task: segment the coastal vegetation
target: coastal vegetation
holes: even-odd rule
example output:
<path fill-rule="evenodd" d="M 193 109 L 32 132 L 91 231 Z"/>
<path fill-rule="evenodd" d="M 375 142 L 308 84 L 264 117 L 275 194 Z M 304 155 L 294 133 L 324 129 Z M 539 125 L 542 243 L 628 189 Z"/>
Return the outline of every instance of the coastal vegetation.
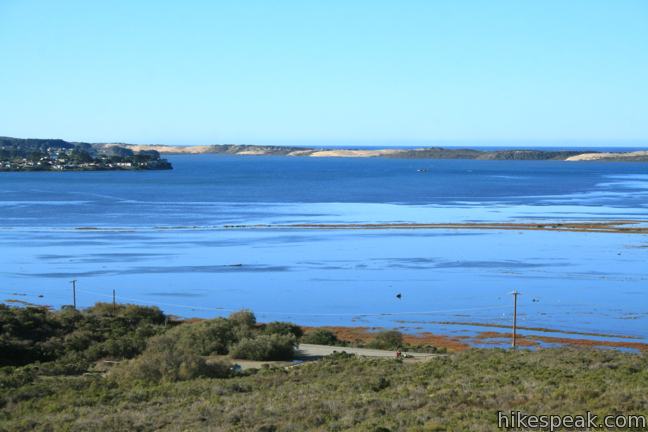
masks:
<path fill-rule="evenodd" d="M 70 375 L 93 372 L 96 365 L 115 364 L 138 357 L 131 362 L 124 363 L 120 371 L 121 375 L 146 381 L 172 381 L 199 376 L 213 376 L 215 369 L 220 376 L 225 368 L 213 369 L 213 365 L 207 365 L 204 356 L 229 354 L 233 358 L 255 360 L 291 360 L 294 356 L 297 339 L 302 333 L 300 327 L 287 323 L 257 324 L 253 313 L 245 310 L 234 313 L 228 318 L 218 318 L 189 323 L 173 320 L 154 307 L 98 303 L 92 307 L 81 311 L 67 306 L 56 312 L 44 307 L 12 307 L 0 304 L 0 367 L 7 367 L 0 376 L 5 378 L 13 376 L 21 368 L 20 375 L 31 378 L 42 375 Z"/>
<path fill-rule="evenodd" d="M 329 330 L 325 329 L 313 329 L 313 330 L 306 332 L 302 338 L 302 342 L 311 344 L 328 345 L 334 346 L 337 345 L 341 345 L 343 341 L 339 341 L 335 333 Z"/>
<path fill-rule="evenodd" d="M 232 367 L 237 358 L 291 359 L 296 341 L 336 343 L 335 333 L 327 329 L 303 329 L 293 324 L 280 322 L 259 324 L 251 311 L 241 311 L 224 318 L 179 322 L 164 314 L 158 308 L 100 303 L 82 311 L 67 307 L 55 312 L 43 307 L 13 307 L 0 305 L 0 431 L 92 430 L 97 431 L 131 430 L 294 431 L 390 431 L 497 430 L 496 411 L 519 410 L 528 413 L 582 414 L 588 410 L 598 414 L 648 414 L 648 359 L 647 355 L 605 350 L 564 348 L 514 351 L 497 349 L 469 349 L 419 362 L 390 359 L 368 359 L 342 353 L 290 367 L 284 365 L 242 370 Z M 391 348 L 403 341 L 402 335 L 394 330 L 378 333 L 368 346 Z"/>

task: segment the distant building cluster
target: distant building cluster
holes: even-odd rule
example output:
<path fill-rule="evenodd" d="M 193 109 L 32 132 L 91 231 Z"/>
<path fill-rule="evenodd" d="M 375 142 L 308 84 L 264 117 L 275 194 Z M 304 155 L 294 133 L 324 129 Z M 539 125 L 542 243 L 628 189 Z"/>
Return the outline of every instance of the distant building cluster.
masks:
<path fill-rule="evenodd" d="M 172 169 L 171 165 L 166 159 L 161 159 L 159 153 L 155 151 L 142 151 L 136 153 L 129 149 L 117 146 L 109 147 L 100 151 L 87 144 L 66 146 L 58 145 L 54 146 L 34 145 L 22 142 L 16 143 L 12 142 L 8 143 L 0 141 L 0 171 L 83 171 L 106 170 L 147 170 Z"/>

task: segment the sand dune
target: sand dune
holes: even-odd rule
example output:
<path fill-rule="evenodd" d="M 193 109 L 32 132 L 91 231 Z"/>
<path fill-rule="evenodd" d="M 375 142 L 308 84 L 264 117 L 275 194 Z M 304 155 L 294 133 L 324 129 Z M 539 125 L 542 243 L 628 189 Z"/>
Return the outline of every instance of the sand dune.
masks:
<path fill-rule="evenodd" d="M 347 150 L 342 149 L 338 150 L 325 150 L 315 151 L 309 154 L 309 156 L 314 157 L 378 157 L 380 156 L 397 154 L 402 152 L 402 150 L 396 149 L 368 150 Z"/>
<path fill-rule="evenodd" d="M 155 150 L 162 154 L 201 154 L 213 152 L 212 146 L 178 146 L 156 145 L 147 145 L 125 144 L 106 144 L 105 147 L 116 146 L 125 147 L 134 151 L 151 150 Z"/>
<path fill-rule="evenodd" d="M 212 145 L 190 146 L 120 144 L 100 144 L 105 147 L 114 146 L 126 147 L 134 151 L 149 150 L 155 150 L 162 154 L 223 154 L 249 156 L 261 156 L 268 155 L 302 157 L 343 157 L 347 158 L 390 157 L 443 159 L 452 158 L 494 160 L 563 160 L 573 162 L 600 161 L 648 161 L 648 150 L 629 152 L 593 152 L 573 154 L 577 152 L 544 152 L 519 150 L 501 151 L 480 151 L 460 149 L 425 148 L 417 149 L 336 149 L 246 145 Z"/>
<path fill-rule="evenodd" d="M 634 151 L 636 152 L 613 153 L 609 152 L 601 153 L 585 153 L 578 155 L 569 157 L 564 160 L 568 161 L 586 161 L 609 160 L 617 160 L 622 159 L 635 160 L 643 158 L 648 158 L 648 151 Z"/>

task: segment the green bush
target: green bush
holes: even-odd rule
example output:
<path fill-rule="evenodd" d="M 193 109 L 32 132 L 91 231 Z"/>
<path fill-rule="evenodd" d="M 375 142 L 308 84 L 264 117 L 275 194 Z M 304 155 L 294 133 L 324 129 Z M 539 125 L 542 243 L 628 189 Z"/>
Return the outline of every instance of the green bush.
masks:
<path fill-rule="evenodd" d="M 114 317 L 126 320 L 131 324 L 143 322 L 147 322 L 155 324 L 163 324 L 166 319 L 165 314 L 158 308 L 154 306 L 144 306 L 129 304 L 119 304 L 113 309 L 113 304 L 100 302 L 84 311 L 89 314 L 99 317 Z"/>
<path fill-rule="evenodd" d="M 236 335 L 234 326 L 227 320 L 222 318 L 195 323 L 180 325 L 166 333 L 177 337 L 177 343 L 181 346 L 191 350 L 200 355 L 227 354 L 229 346 L 238 340 Z"/>
<path fill-rule="evenodd" d="M 397 349 L 403 345 L 403 335 L 399 331 L 393 330 L 388 330 L 386 331 L 379 332 L 375 335 L 374 339 L 367 344 L 367 347 L 378 349 L 389 350 Z"/>
<path fill-rule="evenodd" d="M 256 323 L 256 316 L 249 310 L 244 309 L 233 313 L 228 317 L 228 321 L 232 326 L 235 340 L 239 341 L 243 339 L 254 337 L 257 330 Z"/>
<path fill-rule="evenodd" d="M 80 311 L 67 307 L 55 312 L 39 306 L 22 308 L 0 305 L 0 366 L 7 365 L 19 366 L 37 362 L 62 362 L 49 368 L 53 371 L 84 371 L 92 362 L 104 357 L 119 358 L 132 358 L 144 349 L 148 338 L 163 331 L 166 318 L 159 309 L 132 305 L 118 305 L 113 312 L 112 304 L 99 303 L 88 309 Z"/>
<path fill-rule="evenodd" d="M 47 361 L 55 358 L 51 350 L 43 350 L 41 345 L 52 337 L 64 335 L 64 331 L 61 324 L 47 308 L 39 307 L 16 308 L 0 304 L 0 366 L 7 365 L 22 365 L 37 361 Z"/>
<path fill-rule="evenodd" d="M 243 309 L 233 313 L 228 317 L 228 321 L 232 323 L 235 326 L 249 328 L 253 328 L 256 324 L 256 318 L 253 312 L 247 309 Z"/>
<path fill-rule="evenodd" d="M 337 339 L 336 334 L 331 331 L 323 329 L 316 329 L 308 331 L 302 338 L 301 341 L 303 343 L 325 345 L 337 345 L 341 342 Z"/>
<path fill-rule="evenodd" d="M 275 321 L 276 322 L 271 322 L 264 325 L 262 331 L 265 334 L 275 334 L 292 335 L 298 339 L 302 337 L 304 333 L 301 327 L 292 323 Z"/>
<path fill-rule="evenodd" d="M 121 365 L 114 369 L 115 376 L 125 377 L 129 380 L 155 382 L 186 380 L 201 376 L 228 376 L 230 367 L 221 363 L 207 363 L 203 356 L 228 354 L 233 346 L 233 353 L 240 358 L 271 360 L 292 359 L 296 341 L 303 333 L 300 327 L 290 323 L 274 322 L 264 325 L 257 324 L 255 315 L 249 310 L 236 311 L 230 317 L 182 324 L 167 325 L 167 318 L 158 308 L 133 305 L 114 305 L 107 303 L 98 303 L 88 309 L 78 310 L 68 306 L 56 312 L 43 307 L 13 307 L 0 304 L 0 367 L 7 366 L 0 375 L 0 385 L 9 387 L 28 382 L 38 376 L 79 375 L 95 369 L 97 361 L 104 359 L 122 361 Z M 135 358 L 132 362 L 123 361 Z"/>
<path fill-rule="evenodd" d="M 233 358 L 253 360 L 289 360 L 294 358 L 296 341 L 294 335 L 289 335 L 273 334 L 271 335 L 262 335 L 252 338 L 245 338 L 230 348 L 230 354 Z"/>
<path fill-rule="evenodd" d="M 203 357 L 187 346 L 178 343 L 178 339 L 169 333 L 151 338 L 145 351 L 138 357 L 114 370 L 114 375 L 119 381 L 126 382 L 135 381 L 153 383 L 183 381 L 201 377 L 209 377 L 220 378 L 229 376 L 230 365 L 221 362 L 213 363 L 207 363 Z"/>
<path fill-rule="evenodd" d="M 0 367 L 0 393 L 4 393 L 7 389 L 16 388 L 32 382 L 36 377 L 39 369 L 29 366 L 21 367 L 19 368 L 8 366 L 6 367 Z"/>

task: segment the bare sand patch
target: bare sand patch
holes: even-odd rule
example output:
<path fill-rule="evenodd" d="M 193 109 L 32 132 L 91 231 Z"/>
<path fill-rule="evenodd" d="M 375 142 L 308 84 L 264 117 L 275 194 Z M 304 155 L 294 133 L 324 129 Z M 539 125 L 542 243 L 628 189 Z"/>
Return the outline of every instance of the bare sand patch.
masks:
<path fill-rule="evenodd" d="M 392 149 L 385 149 L 381 150 L 322 150 L 313 152 L 308 155 L 314 157 L 376 157 L 396 154 L 402 152 L 402 150 Z"/>
<path fill-rule="evenodd" d="M 648 151 L 636 151 L 634 152 L 612 153 L 613 152 L 599 153 L 586 153 L 566 158 L 565 161 L 573 162 L 576 161 L 593 161 L 611 159 L 627 159 L 644 158 L 648 158 Z"/>

